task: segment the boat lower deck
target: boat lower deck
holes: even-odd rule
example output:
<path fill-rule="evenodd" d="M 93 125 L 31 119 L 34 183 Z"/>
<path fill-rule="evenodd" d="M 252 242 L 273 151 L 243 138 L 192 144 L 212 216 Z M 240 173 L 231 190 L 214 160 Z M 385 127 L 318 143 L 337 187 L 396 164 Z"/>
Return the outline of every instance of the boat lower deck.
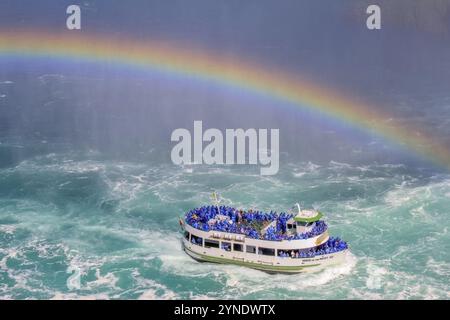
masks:
<path fill-rule="evenodd" d="M 244 256 L 240 256 L 229 254 L 225 255 L 221 254 L 220 257 L 215 250 L 207 249 L 188 243 L 190 242 L 183 241 L 183 248 L 187 254 L 197 261 L 204 262 L 239 265 L 271 273 L 297 273 L 314 272 L 319 270 L 326 266 L 339 263 L 344 259 L 347 250 L 336 253 L 318 256 L 313 258 L 285 258 L 277 257 L 270 261 L 256 255 L 254 259 L 249 259 Z"/>

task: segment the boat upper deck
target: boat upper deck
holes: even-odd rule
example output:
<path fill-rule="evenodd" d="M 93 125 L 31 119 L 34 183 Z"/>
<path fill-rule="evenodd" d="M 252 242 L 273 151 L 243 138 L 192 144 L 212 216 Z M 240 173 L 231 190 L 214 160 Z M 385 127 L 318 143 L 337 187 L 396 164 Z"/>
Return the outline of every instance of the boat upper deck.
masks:
<path fill-rule="evenodd" d="M 314 221 L 311 228 L 305 232 L 294 232 L 288 228 L 289 222 L 295 218 L 293 214 L 272 212 L 266 213 L 265 212 L 249 210 L 245 211 L 226 206 L 205 206 L 193 209 L 186 213 L 185 218 L 186 223 L 199 230 L 206 231 L 212 231 L 210 230 L 225 232 L 245 235 L 250 238 L 275 241 L 308 239 L 323 234 L 327 229 L 327 225 L 323 220 Z"/>

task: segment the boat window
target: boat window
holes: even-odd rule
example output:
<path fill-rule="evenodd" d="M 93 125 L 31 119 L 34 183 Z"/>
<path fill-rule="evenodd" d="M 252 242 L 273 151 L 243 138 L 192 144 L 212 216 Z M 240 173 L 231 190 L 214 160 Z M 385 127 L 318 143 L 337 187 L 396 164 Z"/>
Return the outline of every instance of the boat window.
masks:
<path fill-rule="evenodd" d="M 221 248 L 226 251 L 231 251 L 231 243 L 229 242 L 222 242 L 221 244 Z"/>
<path fill-rule="evenodd" d="M 256 248 L 255 246 L 251 246 L 247 245 L 246 248 L 246 252 L 249 253 L 256 253 Z"/>
<path fill-rule="evenodd" d="M 203 246 L 203 238 L 196 236 L 192 234 L 191 237 L 191 243 L 201 246 Z"/>
<path fill-rule="evenodd" d="M 293 250 L 289 249 L 278 249 L 278 256 L 284 258 L 289 258 L 292 254 L 293 252 L 295 257 L 295 252 Z"/>
<path fill-rule="evenodd" d="M 234 243 L 233 246 L 233 251 L 238 251 L 242 252 L 243 250 L 243 245 L 238 243 Z"/>
<path fill-rule="evenodd" d="M 258 249 L 258 254 L 272 256 L 276 255 L 275 254 L 275 249 L 270 248 L 266 248 L 260 247 Z"/>
<path fill-rule="evenodd" d="M 184 234 L 185 239 L 188 240 L 189 240 L 189 237 L 190 235 L 188 231 L 185 231 Z"/>
<path fill-rule="evenodd" d="M 287 224 L 287 228 L 290 229 L 294 228 L 293 227 L 293 225 L 291 224 Z"/>
<path fill-rule="evenodd" d="M 219 241 L 207 239 L 205 239 L 205 244 L 203 245 L 207 248 L 219 248 Z"/>

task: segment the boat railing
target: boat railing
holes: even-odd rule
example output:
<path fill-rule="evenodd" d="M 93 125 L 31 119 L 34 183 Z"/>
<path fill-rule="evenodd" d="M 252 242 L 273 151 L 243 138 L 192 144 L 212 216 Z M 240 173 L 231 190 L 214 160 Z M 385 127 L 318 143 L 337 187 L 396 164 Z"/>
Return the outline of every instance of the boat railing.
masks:
<path fill-rule="evenodd" d="M 306 240 L 324 233 L 328 227 L 326 223 L 321 220 L 317 221 L 311 230 L 307 232 L 290 235 L 286 233 L 286 222 L 291 216 L 284 213 L 278 214 L 274 212 L 269 213 L 255 212 L 240 213 L 236 214 L 237 210 L 227 207 L 203 207 L 189 211 L 186 215 L 185 219 L 187 224 L 196 229 L 207 232 L 211 231 L 229 233 L 243 235 L 254 239 L 274 241 L 293 240 Z M 258 221 L 261 223 L 270 223 L 263 235 L 255 226 Z M 229 220 L 221 221 L 214 220 L 218 214 L 229 217 Z M 219 237 L 219 233 L 213 233 L 213 237 Z M 243 219 L 246 220 L 246 224 L 241 223 Z M 230 238 L 231 241 L 231 235 L 223 235 Z M 275 221 L 276 225 L 270 225 Z M 214 221 L 214 223 L 209 224 L 210 221 Z"/>

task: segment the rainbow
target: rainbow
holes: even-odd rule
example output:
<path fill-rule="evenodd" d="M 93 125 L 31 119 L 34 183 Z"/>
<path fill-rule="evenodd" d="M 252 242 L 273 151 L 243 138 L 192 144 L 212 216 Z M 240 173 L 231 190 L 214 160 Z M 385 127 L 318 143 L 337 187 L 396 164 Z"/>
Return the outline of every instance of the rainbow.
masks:
<path fill-rule="evenodd" d="M 331 118 L 380 136 L 408 148 L 440 165 L 450 168 L 450 149 L 435 137 L 415 127 L 408 127 L 391 121 L 391 116 L 368 104 L 343 95 L 330 89 L 319 86 L 298 76 L 284 72 L 265 66 L 258 65 L 240 58 L 239 59 L 222 56 L 218 54 L 209 54 L 204 51 L 170 45 L 163 41 L 153 40 L 138 41 L 136 40 L 112 38 L 104 35 L 86 35 L 76 32 L 57 33 L 21 30 L 20 31 L 0 32 L 0 56 L 16 56 L 72 59 L 93 62 L 106 62 L 114 64 L 126 65 L 169 73 L 207 81 L 213 81 L 224 85 L 235 86 L 248 91 L 267 95 Z"/>

